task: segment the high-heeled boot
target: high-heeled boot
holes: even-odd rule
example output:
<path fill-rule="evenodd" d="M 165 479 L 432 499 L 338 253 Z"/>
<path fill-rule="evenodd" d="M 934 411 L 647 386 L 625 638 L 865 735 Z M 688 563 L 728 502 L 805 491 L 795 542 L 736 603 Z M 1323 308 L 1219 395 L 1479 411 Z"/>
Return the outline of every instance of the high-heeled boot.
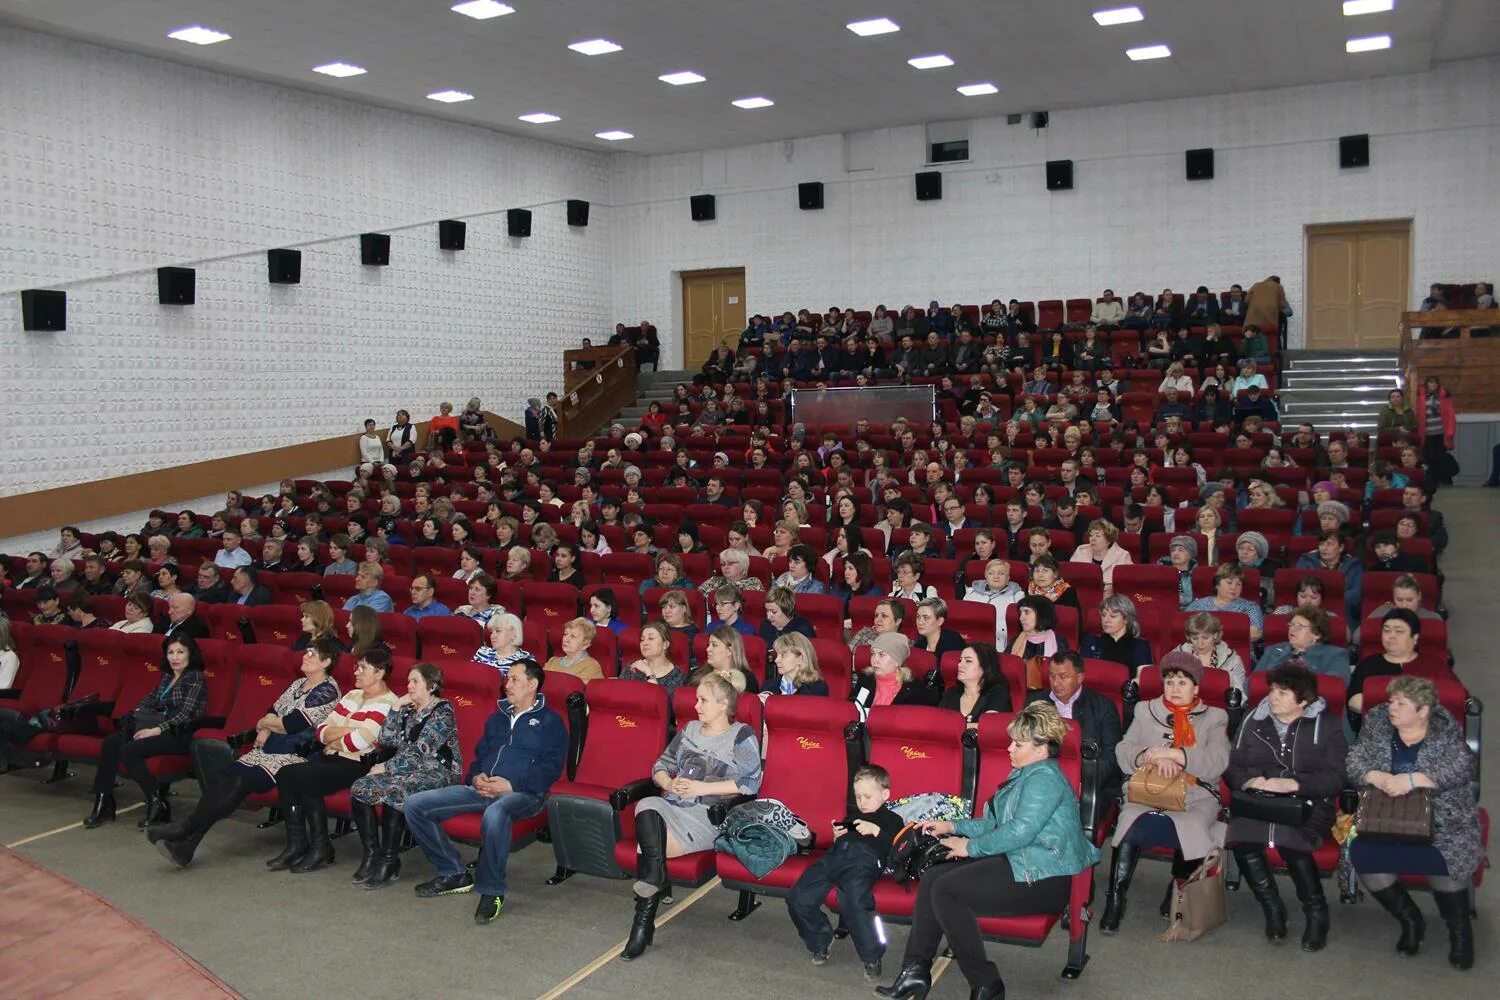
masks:
<path fill-rule="evenodd" d="M 1258 844 L 1236 845 L 1234 852 L 1244 879 L 1263 911 L 1266 937 L 1273 941 L 1284 940 L 1287 932 L 1287 909 L 1280 895 L 1263 847 Z"/>
<path fill-rule="evenodd" d="M 335 859 L 334 849 L 328 832 L 325 798 L 320 795 L 309 795 L 301 804 L 308 837 L 308 847 L 304 856 L 289 868 L 291 872 L 299 874 L 311 872 L 333 863 Z"/>
<path fill-rule="evenodd" d="M 1471 920 L 1469 896 L 1465 890 L 1450 893 L 1433 891 L 1434 899 L 1448 929 L 1450 939 L 1449 962 L 1455 969 L 1466 970 L 1471 969 L 1474 959 L 1474 943 Z"/>
<path fill-rule="evenodd" d="M 1404 886 L 1399 883 L 1371 893 L 1375 900 L 1398 921 L 1401 931 L 1396 947 L 1398 953 L 1409 956 L 1418 954 L 1425 932 L 1425 921 L 1419 909 Z"/>
<path fill-rule="evenodd" d="M 357 830 L 361 845 L 361 861 L 351 878 L 354 883 L 361 884 L 367 880 L 380 852 L 379 831 L 378 820 L 375 808 L 372 804 L 351 798 L 351 817 Z"/>
<path fill-rule="evenodd" d="M 1330 925 L 1330 913 L 1328 904 L 1314 859 L 1310 854 L 1289 851 L 1282 849 L 1282 857 L 1286 864 L 1305 918 L 1305 926 L 1301 941 L 1302 950 L 1312 952 L 1322 950 L 1326 943 Z"/>
<path fill-rule="evenodd" d="M 145 829 L 152 825 L 171 823 L 171 811 L 168 796 L 168 789 L 164 786 L 159 786 L 148 798 L 145 814 L 137 824 L 137 829 Z"/>
<path fill-rule="evenodd" d="M 1099 922 L 1100 933 L 1111 934 L 1117 932 L 1125 910 L 1127 894 L 1139 856 L 1139 847 L 1133 844 L 1123 843 L 1115 847 L 1108 882 L 1105 907 Z"/>
<path fill-rule="evenodd" d="M 95 793 L 94 802 L 91 812 L 82 822 L 85 829 L 94 829 L 106 823 L 115 821 L 116 815 L 116 804 L 114 796 L 109 793 Z"/>
<path fill-rule="evenodd" d="M 309 842 L 301 804 L 291 803 L 282 807 L 286 839 L 285 846 L 279 854 L 266 862 L 266 866 L 273 871 L 287 870 L 300 861 L 307 854 Z"/>
<path fill-rule="evenodd" d="M 636 881 L 633 888 L 636 897 L 629 937 L 620 957 L 627 961 L 636 959 L 653 943 L 656 912 L 668 886 L 666 867 L 666 826 L 660 814 L 652 810 L 637 811 L 636 832 L 639 849 Z"/>
<path fill-rule="evenodd" d="M 924 1000 L 931 988 L 931 962 L 908 962 L 903 965 L 895 981 L 889 986 L 875 988 L 875 994 L 892 1000 Z"/>
<path fill-rule="evenodd" d="M 401 845 L 406 829 L 403 812 L 388 803 L 382 807 L 379 832 L 380 851 L 364 884 L 366 889 L 377 889 L 396 879 L 401 871 L 400 855 Z"/>

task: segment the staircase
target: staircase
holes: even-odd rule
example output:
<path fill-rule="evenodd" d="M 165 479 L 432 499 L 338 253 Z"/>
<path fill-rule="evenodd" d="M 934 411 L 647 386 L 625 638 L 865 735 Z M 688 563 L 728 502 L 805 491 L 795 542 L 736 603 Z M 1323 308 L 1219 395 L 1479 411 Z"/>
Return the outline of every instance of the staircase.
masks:
<path fill-rule="evenodd" d="M 1380 409 L 1386 405 L 1389 391 L 1402 387 L 1398 352 L 1357 351 L 1353 352 L 1299 351 L 1289 353 L 1282 386 L 1277 395 L 1283 427 L 1305 422 L 1312 423 L 1320 432 L 1335 428 L 1374 430 Z"/>
<path fill-rule="evenodd" d="M 617 421 L 628 427 L 637 427 L 652 401 L 661 403 L 664 409 L 671 400 L 676 386 L 680 383 L 691 383 L 694 372 L 688 371 L 654 371 L 637 373 L 637 398 L 633 405 L 622 409 L 611 422 Z"/>

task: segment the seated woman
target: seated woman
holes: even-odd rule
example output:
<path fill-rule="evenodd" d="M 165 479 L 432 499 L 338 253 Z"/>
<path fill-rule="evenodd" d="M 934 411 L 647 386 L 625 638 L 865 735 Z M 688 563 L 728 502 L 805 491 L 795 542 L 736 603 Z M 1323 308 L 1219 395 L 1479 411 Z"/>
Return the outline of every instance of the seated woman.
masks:
<path fill-rule="evenodd" d="M 635 909 L 628 940 L 620 958 L 627 960 L 638 958 L 653 941 L 656 911 L 669 889 L 666 859 L 711 849 L 718 830 L 709 817 L 709 806 L 727 797 L 756 794 L 763 774 L 757 735 L 749 726 L 734 721 L 739 694 L 729 681 L 712 672 L 698 682 L 695 704 L 697 718 L 682 726 L 652 768 L 651 781 L 662 794 L 643 799 L 636 805 L 635 826 L 639 855 L 634 885 Z"/>
<path fill-rule="evenodd" d="M 741 634 L 733 628 L 722 626 L 709 633 L 704 664 L 690 676 L 688 683 L 697 685 L 707 674 L 716 674 L 730 682 L 738 694 L 757 694 L 761 688 L 748 663 Z"/>
<path fill-rule="evenodd" d="M 611 588 L 605 587 L 593 591 L 588 599 L 587 616 L 592 625 L 598 628 L 607 628 L 618 636 L 628 625 L 618 617 L 618 602 L 616 596 Z"/>
<path fill-rule="evenodd" d="M 1026 596 L 1020 586 L 1011 580 L 1010 563 L 1002 558 L 991 558 L 984 564 L 983 579 L 971 584 L 965 591 L 963 600 L 990 605 L 994 610 L 996 619 L 995 640 L 997 647 L 1004 647 L 1007 643 L 1006 609 Z"/>
<path fill-rule="evenodd" d="M 1186 776 L 1185 809 L 1162 811 L 1151 805 L 1129 801 L 1129 789 L 1117 823 L 1105 908 L 1098 927 L 1105 934 L 1116 933 L 1124 914 L 1129 886 L 1142 847 L 1171 845 L 1173 849 L 1172 879 L 1188 878 L 1205 855 L 1222 840 L 1218 783 L 1229 762 L 1228 719 L 1225 710 L 1203 704 L 1197 697 L 1204 668 L 1195 655 L 1172 650 L 1159 663 L 1164 695 L 1136 705 L 1132 723 L 1116 748 L 1117 763 L 1127 779 L 1139 771 L 1157 781 L 1169 781 L 1181 775 Z M 1167 915 L 1173 883 L 1169 882 L 1160 913 Z"/>
<path fill-rule="evenodd" d="M 1288 641 L 1266 647 L 1255 665 L 1255 672 L 1269 671 L 1292 657 L 1300 658 L 1314 672 L 1335 677 L 1346 682 L 1350 679 L 1350 669 L 1347 649 L 1329 644 L 1327 640 L 1331 633 L 1329 614 L 1318 607 L 1302 606 L 1291 614 L 1287 627 Z"/>
<path fill-rule="evenodd" d="M 377 612 L 369 606 L 359 606 L 352 610 L 346 626 L 349 652 L 357 659 L 374 649 L 380 649 L 390 652 L 390 646 L 383 640 L 381 626 Z"/>
<path fill-rule="evenodd" d="M 162 564 L 155 574 L 158 587 L 149 594 L 153 600 L 169 601 L 173 595 L 185 592 L 180 585 L 181 573 L 179 565 L 175 562 Z"/>
<path fill-rule="evenodd" d="M 120 766 L 137 783 L 148 808 L 138 827 L 171 821 L 166 792 L 146 764 L 150 757 L 167 754 L 182 755 L 189 753 L 192 723 L 203 715 L 206 696 L 202 654 L 195 640 L 187 636 L 174 636 L 165 643 L 160 683 L 124 716 L 116 718 L 117 730 L 103 740 L 93 783 L 94 806 L 82 826 L 91 830 L 116 819 L 116 803 L 113 790 Z"/>
<path fill-rule="evenodd" d="M 935 595 L 919 602 L 915 614 L 916 638 L 913 643 L 913 648 L 932 653 L 938 661 L 948 652 L 961 650 L 964 646 L 964 639 L 961 634 L 945 627 L 948 611 L 947 603 Z"/>
<path fill-rule="evenodd" d="M 544 670 L 568 673 L 586 683 L 604 677 L 600 663 L 591 655 L 590 648 L 597 632 L 596 624 L 581 616 L 572 620 L 565 625 L 561 637 L 561 653 L 548 660 L 544 666 Z"/>
<path fill-rule="evenodd" d="M 830 692 L 820 670 L 817 655 L 809 639 L 799 633 L 787 633 L 776 640 L 772 648 L 772 660 L 775 671 L 774 675 L 768 675 L 766 687 L 758 694 L 763 702 L 773 694 L 790 695 L 828 696 Z"/>
<path fill-rule="evenodd" d="M 310 535 L 300 538 L 296 545 L 294 557 L 290 568 L 290 572 L 303 572 L 318 575 L 324 575 L 324 566 L 318 562 L 319 543 L 316 537 Z"/>
<path fill-rule="evenodd" d="M 921 578 L 925 565 L 923 557 L 907 550 L 895 560 L 894 571 L 895 583 L 888 597 L 901 598 L 917 602 L 938 596 L 935 587 L 922 583 Z"/>
<path fill-rule="evenodd" d="M 1155 661 L 1150 644 L 1143 636 L 1136 607 L 1129 597 L 1119 594 L 1103 598 L 1099 607 L 1101 630 L 1100 635 L 1084 635 L 1079 652 L 1087 659 L 1109 660 L 1127 666 L 1133 679 L 1142 667 Z"/>
<path fill-rule="evenodd" d="M 622 670 L 619 675 L 620 679 L 644 681 L 661 686 L 666 692 L 669 706 L 674 690 L 685 682 L 685 673 L 670 659 L 670 629 L 663 621 L 649 621 L 642 627 L 639 641 L 640 657 Z"/>
<path fill-rule="evenodd" d="M 124 617 L 110 626 L 110 629 L 127 633 L 148 634 L 154 630 L 154 624 L 151 617 L 152 603 L 148 595 L 138 593 L 134 593 L 125 598 Z"/>
<path fill-rule="evenodd" d="M 342 649 L 329 635 L 312 638 L 303 652 L 300 677 L 285 689 L 255 726 L 253 748 L 218 775 L 209 777 L 194 812 L 180 822 L 148 825 L 147 837 L 167 859 L 180 868 L 186 868 L 192 861 L 199 843 L 215 823 L 228 817 L 251 794 L 268 792 L 275 787 L 275 775 L 284 766 L 303 763 L 318 751 L 315 728 L 325 721 L 341 694 L 331 674 Z"/>
<path fill-rule="evenodd" d="M 915 677 L 906 663 L 912 649 L 906 636 L 898 632 L 878 634 L 870 643 L 869 666 L 853 680 L 850 695 L 862 717 L 868 714 L 869 709 L 876 706 L 909 704 L 935 706 L 942 695 L 942 682 L 940 673 L 936 667 L 924 678 Z"/>
<path fill-rule="evenodd" d="M 1063 912 L 1068 906 L 1072 877 L 1098 863 L 1099 851 L 1083 834 L 1077 796 L 1056 762 L 1068 727 L 1048 702 L 1027 705 L 1009 724 L 1011 770 L 986 806 L 984 818 L 923 823 L 923 832 L 942 837 L 952 862 L 930 867 L 921 878 L 900 974 L 890 986 L 876 988 L 877 995 L 895 1000 L 922 1000 L 931 988 L 931 963 L 945 937 L 970 988 L 971 999 L 1002 1000 L 1006 990 L 997 967 L 986 959 L 977 918 Z"/>
<path fill-rule="evenodd" d="M 453 610 L 453 615 L 470 618 L 482 626 L 486 626 L 492 616 L 505 611 L 503 607 L 492 603 L 498 590 L 497 582 L 485 572 L 477 573 L 469 582 L 468 593 L 468 603 Z M 526 564 L 529 568 L 529 551 L 518 546 L 510 551 L 512 560 L 519 554 L 525 557 Z M 525 579 L 530 579 L 530 575 L 527 571 Z"/>
<path fill-rule="evenodd" d="M 1179 608 L 1184 609 L 1193 601 L 1191 577 L 1193 571 L 1197 566 L 1197 541 L 1190 535 L 1177 535 L 1170 540 L 1168 554 L 1157 559 L 1157 565 L 1169 567 L 1177 571 L 1178 577 Z"/>
<path fill-rule="evenodd" d="M 1329 910 L 1312 852 L 1322 845 L 1332 829 L 1337 795 L 1343 787 L 1347 747 L 1340 721 L 1327 714 L 1328 705 L 1318 694 L 1316 675 L 1291 661 L 1269 673 L 1269 695 L 1245 718 L 1231 753 L 1225 778 L 1232 789 L 1312 800 L 1312 809 L 1297 823 L 1276 822 L 1275 813 L 1260 814 L 1253 803 L 1232 814 L 1226 840 L 1264 914 L 1266 938 L 1275 941 L 1285 938 L 1287 913 L 1268 863 L 1267 848 L 1274 845 L 1286 865 L 1306 920 L 1300 947 L 1309 952 L 1323 949 L 1329 928 Z"/>
<path fill-rule="evenodd" d="M 1238 562 L 1224 562 L 1219 565 L 1214 575 L 1214 596 L 1199 598 L 1188 604 L 1184 610 L 1188 612 L 1229 613 L 1244 614 L 1249 620 L 1251 641 L 1259 641 L 1263 631 L 1263 613 L 1259 601 L 1243 597 L 1245 574 Z"/>
<path fill-rule="evenodd" d="M 323 601 L 308 601 L 302 603 L 299 608 L 301 617 L 301 631 L 292 648 L 297 651 L 306 651 L 315 640 L 326 638 L 334 642 L 341 651 L 347 651 L 348 645 L 337 636 L 334 612 L 330 605 Z"/>
<path fill-rule="evenodd" d="M 1347 756 L 1346 775 L 1349 782 L 1399 798 L 1422 789 L 1430 794 L 1434 833 L 1431 844 L 1403 844 L 1359 836 L 1350 850 L 1350 858 L 1365 889 L 1396 919 L 1402 930 L 1395 950 L 1404 955 L 1416 955 L 1426 930 L 1420 910 L 1400 881 L 1402 875 L 1425 875 L 1450 936 L 1449 963 L 1457 969 L 1468 970 L 1475 956 L 1467 890 L 1484 859 L 1479 811 L 1473 787 L 1478 765 L 1459 722 L 1438 703 L 1436 685 L 1426 678 L 1404 676 L 1393 679 L 1387 687 L 1389 701 L 1368 711 L 1358 740 Z"/>
<path fill-rule="evenodd" d="M 1055 605 L 1067 606 L 1081 611 L 1081 606 L 1076 589 L 1063 578 L 1057 560 L 1049 554 L 1044 553 L 1033 558 L 1030 565 L 1030 577 L 1027 587 L 1027 595 L 1042 598 Z"/>
<path fill-rule="evenodd" d="M 407 678 L 407 690 L 382 724 L 374 757 L 378 762 L 350 786 L 351 815 L 360 837 L 363 860 L 351 879 L 371 890 L 385 885 L 400 875 L 400 847 L 405 833 L 403 804 L 414 793 L 460 783 L 463 763 L 454 708 L 442 695 L 444 677 L 440 667 L 423 661 L 412 666 Z M 376 806 L 382 807 L 377 818 Z"/>
<path fill-rule="evenodd" d="M 658 609 L 661 620 L 666 624 L 672 634 L 685 636 L 690 650 L 699 630 L 692 616 L 692 610 L 684 591 L 680 589 L 671 589 L 663 593 L 658 600 Z"/>
<path fill-rule="evenodd" d="M 680 556 L 676 553 L 664 552 L 656 556 L 654 576 L 641 581 L 639 592 L 643 596 L 649 589 L 668 588 L 693 589 L 692 580 L 687 579 L 684 564 Z"/>
<path fill-rule="evenodd" d="M 451 573 L 452 578 L 467 584 L 477 575 L 483 571 L 482 561 L 483 557 L 482 551 L 479 546 L 471 544 L 466 546 L 460 551 L 459 560 L 459 567 Z"/>
<path fill-rule="evenodd" d="M 787 557 L 793 545 L 799 544 L 801 522 L 795 517 L 790 517 L 777 522 L 773 529 L 773 544 L 765 549 L 762 553 L 763 557 L 769 560 Z"/>
<path fill-rule="evenodd" d="M 323 722 L 315 727 L 315 748 L 321 754 L 308 761 L 281 766 L 274 776 L 281 805 L 285 811 L 286 845 L 281 853 L 266 862 L 270 871 L 290 870 L 296 873 L 311 872 L 334 862 L 334 849 L 328 834 L 325 796 L 349 787 L 374 765 L 364 758 L 375 746 L 386 719 L 396 706 L 397 696 L 387 686 L 393 660 L 387 651 L 374 650 L 356 662 L 354 677 L 355 689 L 343 695 Z"/>
<path fill-rule="evenodd" d="M 523 641 L 523 626 L 520 618 L 507 612 L 492 615 L 486 626 L 488 645 L 481 646 L 474 655 L 473 662 L 497 668 L 503 677 L 515 662 L 536 658 L 520 647 Z"/>
<path fill-rule="evenodd" d="M 1347 690 L 1347 717 L 1355 732 L 1359 732 L 1359 719 L 1363 706 L 1363 689 L 1367 678 L 1383 676 L 1400 676 L 1405 674 L 1407 666 L 1419 659 L 1418 645 L 1421 629 L 1421 618 L 1413 611 L 1402 608 L 1395 608 L 1386 612 L 1382 619 L 1381 633 L 1382 653 L 1364 658 L 1354 668 Z"/>
<path fill-rule="evenodd" d="M 939 707 L 958 711 L 963 714 L 970 728 L 976 727 L 980 716 L 989 712 L 1009 712 L 1013 709 L 1011 694 L 1000 667 L 999 653 L 993 645 L 986 643 L 975 643 L 964 646 L 960 652 L 956 684 L 944 692 L 939 702 Z"/>
<path fill-rule="evenodd" d="M 1048 664 L 1054 653 L 1070 649 L 1066 637 L 1056 632 L 1057 620 L 1054 604 L 1044 597 L 1028 596 L 1017 603 L 1018 631 L 1008 652 L 1021 658 L 1026 664 L 1026 686 L 1028 691 L 1047 688 Z"/>
<path fill-rule="evenodd" d="M 1223 624 L 1212 614 L 1200 611 L 1192 614 L 1185 624 L 1186 641 L 1175 649 L 1197 656 L 1204 669 L 1220 669 L 1228 672 L 1230 685 L 1243 692 L 1248 690 L 1245 666 L 1238 654 L 1223 641 Z"/>

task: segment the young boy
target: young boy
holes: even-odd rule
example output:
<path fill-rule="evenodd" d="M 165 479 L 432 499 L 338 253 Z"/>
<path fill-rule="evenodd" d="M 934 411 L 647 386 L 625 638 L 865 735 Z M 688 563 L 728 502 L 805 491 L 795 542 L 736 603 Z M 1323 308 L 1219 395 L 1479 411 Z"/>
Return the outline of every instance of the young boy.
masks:
<path fill-rule="evenodd" d="M 827 962 L 834 933 L 822 906 L 830 886 L 836 887 L 840 912 L 864 969 L 865 980 L 873 982 L 880 978 L 884 943 L 877 929 L 874 909 L 873 886 L 903 822 L 886 804 L 890 797 L 888 772 L 880 766 L 861 766 L 852 781 L 856 809 L 843 820 L 833 822 L 834 845 L 799 878 L 786 898 L 790 915 L 816 966 Z"/>

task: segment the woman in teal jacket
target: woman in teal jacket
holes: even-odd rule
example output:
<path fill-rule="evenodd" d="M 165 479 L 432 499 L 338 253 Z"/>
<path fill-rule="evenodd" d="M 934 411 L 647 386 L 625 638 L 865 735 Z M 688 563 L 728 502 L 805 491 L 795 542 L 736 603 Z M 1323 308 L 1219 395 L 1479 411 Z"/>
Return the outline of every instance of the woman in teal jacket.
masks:
<path fill-rule="evenodd" d="M 1055 761 L 1068 728 L 1051 704 L 1041 700 L 1026 706 L 1009 724 L 1011 772 L 988 804 L 983 819 L 925 822 L 923 830 L 940 837 L 956 862 L 932 867 L 922 876 L 900 974 L 891 986 L 876 988 L 876 994 L 896 1000 L 923 1000 L 931 987 L 931 962 L 944 935 L 971 989 L 970 998 L 993 1000 L 1004 997 L 1005 988 L 997 967 L 986 958 L 977 918 L 1061 912 L 1068 906 L 1071 877 L 1098 863 L 1101 854 L 1083 835 L 1076 793 Z"/>

